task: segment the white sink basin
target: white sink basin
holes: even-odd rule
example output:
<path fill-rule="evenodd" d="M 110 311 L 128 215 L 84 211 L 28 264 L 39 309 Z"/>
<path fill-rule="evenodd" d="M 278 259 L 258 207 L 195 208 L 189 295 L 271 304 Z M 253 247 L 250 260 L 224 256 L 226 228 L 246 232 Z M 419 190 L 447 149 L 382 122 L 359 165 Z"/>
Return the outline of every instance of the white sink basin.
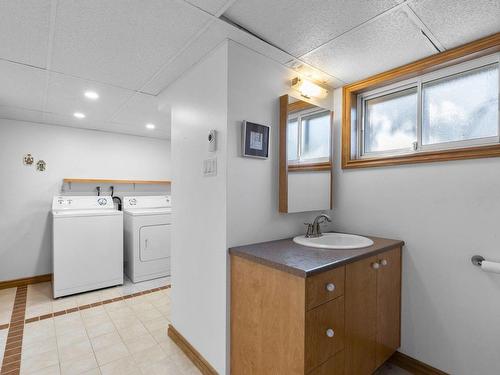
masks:
<path fill-rule="evenodd" d="M 304 235 L 293 238 L 294 242 L 301 245 L 311 247 L 330 249 L 356 249 L 371 246 L 374 242 L 370 239 L 362 236 L 340 233 L 324 233 L 321 237 L 310 238 L 306 238 Z"/>

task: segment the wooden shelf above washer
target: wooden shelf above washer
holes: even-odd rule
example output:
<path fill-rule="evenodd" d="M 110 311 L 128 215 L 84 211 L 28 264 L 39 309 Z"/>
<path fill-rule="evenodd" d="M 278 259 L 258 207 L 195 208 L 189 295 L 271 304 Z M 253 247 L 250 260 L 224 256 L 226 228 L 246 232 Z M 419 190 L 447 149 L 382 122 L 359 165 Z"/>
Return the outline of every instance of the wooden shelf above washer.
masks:
<path fill-rule="evenodd" d="M 89 178 L 64 178 L 63 181 L 65 183 L 101 183 L 124 184 L 157 184 L 166 185 L 171 184 L 171 180 L 135 180 L 115 179 L 111 179 Z"/>

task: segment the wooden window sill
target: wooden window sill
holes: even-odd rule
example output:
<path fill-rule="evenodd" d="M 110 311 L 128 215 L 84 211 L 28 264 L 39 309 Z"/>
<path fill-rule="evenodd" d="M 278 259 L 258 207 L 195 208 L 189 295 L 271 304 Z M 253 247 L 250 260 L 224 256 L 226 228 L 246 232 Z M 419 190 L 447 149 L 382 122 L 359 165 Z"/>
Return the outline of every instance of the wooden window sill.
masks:
<path fill-rule="evenodd" d="M 342 169 L 363 168 L 385 166 L 392 166 L 401 164 L 420 163 L 491 157 L 500 157 L 500 145 L 478 146 L 435 151 L 420 152 L 411 154 L 357 159 L 355 155 L 353 142 L 356 136 L 357 96 L 364 92 L 419 76 L 436 70 L 498 52 L 500 51 L 500 32 L 475 41 L 388 71 L 348 85 L 343 88 L 342 125 Z"/>
<path fill-rule="evenodd" d="M 326 171 L 331 170 L 332 166 L 333 165 L 329 162 L 326 162 L 322 163 L 300 164 L 292 165 L 288 165 L 288 172 L 296 172 L 315 171 Z"/>

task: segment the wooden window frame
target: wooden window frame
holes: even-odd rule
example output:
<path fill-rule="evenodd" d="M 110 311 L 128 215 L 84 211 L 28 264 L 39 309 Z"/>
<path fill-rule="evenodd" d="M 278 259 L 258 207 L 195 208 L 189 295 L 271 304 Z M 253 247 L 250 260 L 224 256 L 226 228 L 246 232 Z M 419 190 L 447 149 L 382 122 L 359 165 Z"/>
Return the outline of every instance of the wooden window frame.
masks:
<path fill-rule="evenodd" d="M 373 76 L 361 81 L 343 87 L 342 122 L 342 168 L 345 169 L 373 167 L 455 160 L 492 157 L 500 157 L 500 144 L 431 151 L 425 151 L 413 154 L 356 158 L 352 149 L 352 142 L 356 140 L 357 122 L 357 101 L 359 94 L 399 82 L 467 61 L 498 52 L 500 51 L 500 32 L 464 45 Z"/>

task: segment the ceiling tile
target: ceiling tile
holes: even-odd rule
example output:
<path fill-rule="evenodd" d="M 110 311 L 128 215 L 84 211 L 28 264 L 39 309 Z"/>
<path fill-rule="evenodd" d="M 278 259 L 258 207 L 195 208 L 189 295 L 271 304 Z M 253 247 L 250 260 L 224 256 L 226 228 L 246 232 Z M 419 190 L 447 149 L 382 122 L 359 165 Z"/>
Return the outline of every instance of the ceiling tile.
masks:
<path fill-rule="evenodd" d="M 111 117 L 127 99 L 134 95 L 134 91 L 124 89 L 57 73 L 50 73 L 45 110 L 47 112 L 70 116 L 75 112 L 83 112 L 90 121 L 108 121 Z M 99 98 L 96 100 L 91 100 L 86 98 L 83 93 L 88 90 L 98 92 Z"/>
<path fill-rule="evenodd" d="M 83 1 L 66 0 L 58 4 L 56 28 L 52 61 L 52 70 L 102 82 L 130 89 L 138 90 L 151 77 L 172 57 L 210 20 L 210 16 L 185 3 L 177 1 L 153 0 L 144 1 L 136 0 L 121 1 L 118 6 L 115 1 L 89 0 Z"/>
<path fill-rule="evenodd" d="M 432 32 L 437 39 L 447 48 L 455 47 L 466 43 L 495 33 L 500 32 L 500 0 L 442 0 L 438 1 L 430 0 L 410 0 L 408 4 L 416 13 L 423 22 Z"/>
<path fill-rule="evenodd" d="M 214 15 L 218 16 L 220 11 L 230 2 L 233 2 L 230 0 L 184 0 L 187 2 L 213 15 Z"/>
<path fill-rule="evenodd" d="M 0 91 L 0 105 L 4 106 L 17 107 L 35 110 L 42 110 L 44 95 L 46 84 L 46 76 L 47 72 L 45 70 L 24 65 L 0 60 Z"/>
<path fill-rule="evenodd" d="M 36 122 L 40 123 L 43 122 L 43 115 L 42 111 L 30 110 L 22 108 L 3 106 L 0 105 L 0 119 L 8 119 L 22 121 L 32 122 Z"/>
<path fill-rule="evenodd" d="M 160 112 L 158 107 L 159 103 L 157 97 L 138 93 L 133 96 L 111 120 L 113 122 L 130 126 L 143 132 L 147 123 L 153 123 L 156 127 L 152 132 L 162 132 L 169 131 L 170 127 L 170 117 L 163 112 Z"/>
<path fill-rule="evenodd" d="M 277 0 L 273 1 L 265 0 L 238 0 L 223 14 L 229 19 L 297 57 L 306 53 L 337 36 L 398 4 L 401 0 L 379 0 L 375 1 L 357 0 L 317 0 L 313 2 L 301 1 Z"/>
<path fill-rule="evenodd" d="M 349 83 L 408 63 L 430 55 L 436 52 L 427 40 L 422 36 L 420 31 L 402 10 L 397 10 L 381 17 L 352 32 L 345 34 L 302 58 L 312 65 Z"/>
<path fill-rule="evenodd" d="M 2 0 L 0 3 L 0 58 L 45 68 L 48 54 L 48 47 L 50 18 L 51 0 Z"/>
<path fill-rule="evenodd" d="M 71 116 L 60 115 L 58 114 L 44 113 L 43 118 L 43 122 L 47 124 L 93 130 L 97 130 L 117 133 L 134 135 L 151 137 L 152 138 L 169 138 L 169 134 L 165 131 L 150 131 L 142 127 L 131 126 L 126 124 L 120 124 L 108 121 L 93 121 L 89 119 L 78 120 Z"/>
<path fill-rule="evenodd" d="M 199 61 L 219 44 L 228 39 L 235 41 L 279 63 L 289 66 L 301 65 L 300 71 L 305 70 L 314 71 L 315 78 L 319 81 L 324 81 L 330 86 L 340 86 L 342 83 L 334 77 L 318 72 L 302 63 L 296 64 L 290 63 L 292 56 L 268 44 L 246 32 L 228 23 L 221 20 L 215 20 L 207 28 L 196 40 L 169 64 L 164 67 L 141 91 L 154 95 L 158 95 L 159 93 L 191 67 Z"/>

